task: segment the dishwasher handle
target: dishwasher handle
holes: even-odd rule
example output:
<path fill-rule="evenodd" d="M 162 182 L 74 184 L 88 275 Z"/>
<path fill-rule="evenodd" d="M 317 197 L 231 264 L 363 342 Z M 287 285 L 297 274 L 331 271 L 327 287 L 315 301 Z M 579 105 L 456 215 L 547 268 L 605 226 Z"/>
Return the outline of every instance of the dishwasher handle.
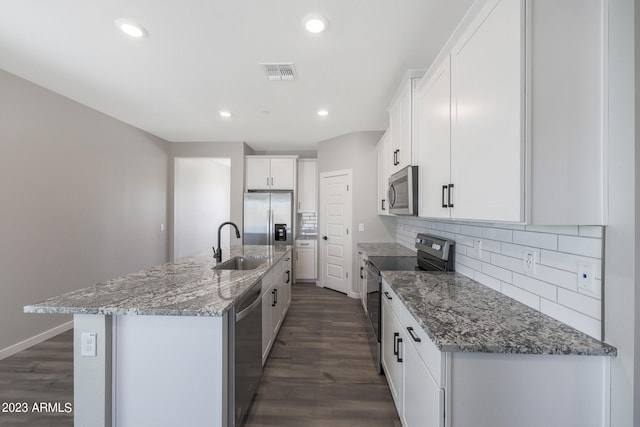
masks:
<path fill-rule="evenodd" d="M 254 302 L 246 308 L 240 312 L 236 314 L 235 319 L 236 317 L 236 322 L 240 321 L 248 315 L 252 313 L 257 306 L 261 305 L 261 299 L 259 295 L 258 296 Z"/>

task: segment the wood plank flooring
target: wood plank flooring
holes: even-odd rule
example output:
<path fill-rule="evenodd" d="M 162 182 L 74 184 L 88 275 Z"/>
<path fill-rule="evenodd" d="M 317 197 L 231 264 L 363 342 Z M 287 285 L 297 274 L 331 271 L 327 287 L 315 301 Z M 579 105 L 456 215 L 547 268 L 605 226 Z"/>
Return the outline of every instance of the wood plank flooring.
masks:
<path fill-rule="evenodd" d="M 73 426 L 73 413 L 60 413 L 58 408 L 52 407 L 47 411 L 34 411 L 33 405 L 43 403 L 60 404 L 60 408 L 64 411 L 66 403 L 73 403 L 73 331 L 70 330 L 48 340 L 0 361 L 0 426 Z M 11 409 L 9 403 L 27 402 L 28 409 L 27 413 L 7 412 L 2 411 Z"/>
<path fill-rule="evenodd" d="M 359 300 L 349 298 L 340 293 L 306 284 L 295 284 L 292 290 L 292 304 L 265 366 L 264 373 L 245 427 L 289 426 L 304 427 L 384 427 L 401 426 L 384 376 L 377 374 L 368 342 L 369 327 Z"/>
<path fill-rule="evenodd" d="M 369 328 L 359 301 L 329 290 L 306 284 L 295 284 L 292 290 L 292 305 L 272 349 L 250 413 L 245 427 L 366 427 L 400 427 L 400 423 L 384 376 L 377 375 L 368 343 Z M 33 403 L 46 402 L 73 403 L 73 374 L 72 331 L 68 331 L 0 362 L 0 405 L 4 402 L 27 402 L 31 410 Z M 0 426 L 73 426 L 73 414 L 47 413 L 2 413 L 0 407 Z"/>

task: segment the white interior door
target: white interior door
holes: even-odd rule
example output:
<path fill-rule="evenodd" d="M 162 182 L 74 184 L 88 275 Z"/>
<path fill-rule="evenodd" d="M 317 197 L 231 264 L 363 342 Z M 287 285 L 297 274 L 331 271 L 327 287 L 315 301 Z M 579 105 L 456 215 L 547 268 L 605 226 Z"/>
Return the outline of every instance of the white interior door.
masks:
<path fill-rule="evenodd" d="M 217 243 L 217 228 L 221 223 L 230 219 L 230 158 L 176 158 L 174 173 L 174 259 L 211 249 Z M 229 230 L 225 230 L 222 236 L 222 247 L 229 247 Z"/>
<path fill-rule="evenodd" d="M 352 290 L 351 272 L 352 262 L 352 239 L 351 235 L 352 209 L 352 198 L 351 194 L 352 180 L 352 170 L 321 173 L 320 200 L 320 260 L 321 277 L 320 286 L 333 289 L 351 296 L 356 295 Z"/>

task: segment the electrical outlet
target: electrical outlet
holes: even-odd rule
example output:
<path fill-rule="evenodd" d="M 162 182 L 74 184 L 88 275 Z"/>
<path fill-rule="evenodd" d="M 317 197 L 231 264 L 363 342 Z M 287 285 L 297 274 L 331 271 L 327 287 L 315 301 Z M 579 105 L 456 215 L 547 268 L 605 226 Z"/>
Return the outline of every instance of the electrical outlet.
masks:
<path fill-rule="evenodd" d="M 97 333 L 81 333 L 81 356 L 88 357 L 97 357 Z"/>
<path fill-rule="evenodd" d="M 578 289 L 587 292 L 594 293 L 595 289 L 595 280 L 596 266 L 593 262 L 585 261 L 579 261 L 578 266 Z"/>
<path fill-rule="evenodd" d="M 365 230 L 365 224 L 363 223 L 359 223 L 358 228 L 359 226 L 359 230 L 360 232 L 364 232 Z"/>
<path fill-rule="evenodd" d="M 481 258 L 482 252 L 482 241 L 479 239 L 474 239 L 474 243 L 473 252 L 474 256 L 478 258 Z"/>
<path fill-rule="evenodd" d="M 523 260 L 524 268 L 525 273 L 534 274 L 535 274 L 535 267 L 536 261 L 535 252 L 531 251 L 526 251 L 528 252 L 525 252 Z"/>

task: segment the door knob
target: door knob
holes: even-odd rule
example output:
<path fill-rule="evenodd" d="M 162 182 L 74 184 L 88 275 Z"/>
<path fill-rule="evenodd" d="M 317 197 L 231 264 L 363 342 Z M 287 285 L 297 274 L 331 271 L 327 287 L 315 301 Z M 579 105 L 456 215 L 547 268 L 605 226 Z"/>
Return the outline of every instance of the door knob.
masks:
<path fill-rule="evenodd" d="M 324 240 L 328 240 L 328 237 L 327 236 L 323 236 L 322 240 L 323 239 Z"/>

